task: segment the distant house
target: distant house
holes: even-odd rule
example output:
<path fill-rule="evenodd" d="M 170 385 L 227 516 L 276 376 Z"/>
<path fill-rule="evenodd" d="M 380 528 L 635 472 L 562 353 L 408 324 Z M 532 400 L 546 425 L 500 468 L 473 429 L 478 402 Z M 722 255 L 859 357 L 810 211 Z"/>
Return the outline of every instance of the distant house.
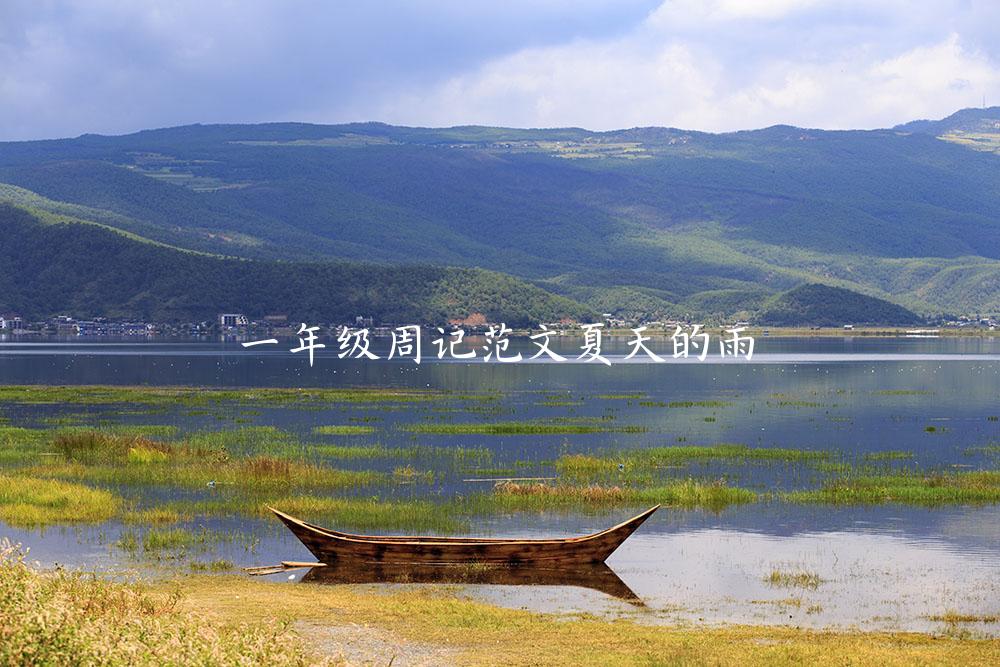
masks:
<path fill-rule="evenodd" d="M 4 315 L 0 315 L 0 330 L 8 330 L 10 331 L 23 329 L 23 322 L 21 316 L 14 314 L 6 314 Z"/>
<path fill-rule="evenodd" d="M 221 328 L 234 328 L 248 325 L 248 318 L 243 314 L 231 313 L 229 314 L 219 314 L 219 321 Z"/>

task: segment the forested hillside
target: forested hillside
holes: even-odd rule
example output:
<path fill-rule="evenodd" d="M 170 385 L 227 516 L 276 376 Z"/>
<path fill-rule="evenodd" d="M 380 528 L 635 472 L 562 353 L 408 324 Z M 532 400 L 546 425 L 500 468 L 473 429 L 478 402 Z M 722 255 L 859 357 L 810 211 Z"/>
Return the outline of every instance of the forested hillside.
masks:
<path fill-rule="evenodd" d="M 189 321 L 212 320 L 221 312 L 242 312 L 258 317 L 268 314 L 286 314 L 295 321 L 346 322 L 358 315 L 373 316 L 380 322 L 437 323 L 482 312 L 488 319 L 518 326 L 567 318 L 584 319 L 592 315 L 587 308 L 506 275 L 475 269 L 445 269 L 423 265 L 385 266 L 343 263 L 309 263 L 226 259 L 172 249 L 133 238 L 91 224 L 45 223 L 22 209 L 0 204 L 0 284 L 0 311 L 15 311 L 29 319 L 61 314 L 83 317 L 137 317 L 155 321 Z"/>
<path fill-rule="evenodd" d="M 967 110 L 941 121 L 920 121 L 890 130 L 829 132 L 784 126 L 717 135 L 665 128 L 643 128 L 599 133 L 576 129 L 532 130 L 473 127 L 438 129 L 403 128 L 374 123 L 329 126 L 298 124 L 186 126 L 113 137 L 86 135 L 74 139 L 0 144 L 0 199 L 28 206 L 44 215 L 97 222 L 172 246 L 234 257 L 304 261 L 342 261 L 476 267 L 512 274 L 602 312 L 651 317 L 688 317 L 710 321 L 751 315 L 774 295 L 805 283 L 824 283 L 895 302 L 921 314 L 1000 312 L 1000 156 L 989 150 L 1000 109 Z"/>

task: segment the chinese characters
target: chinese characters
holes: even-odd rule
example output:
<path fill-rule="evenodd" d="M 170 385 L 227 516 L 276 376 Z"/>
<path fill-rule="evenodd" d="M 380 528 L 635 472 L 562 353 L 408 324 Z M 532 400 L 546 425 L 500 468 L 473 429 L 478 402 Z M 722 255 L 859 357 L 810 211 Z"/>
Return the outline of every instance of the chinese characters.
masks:
<path fill-rule="evenodd" d="M 463 329 L 446 330 L 436 326 L 429 334 L 438 360 L 450 359 L 470 361 L 478 358 L 484 362 L 511 363 L 541 359 L 546 362 L 561 363 L 571 361 L 612 365 L 612 356 L 606 355 L 603 349 L 603 323 L 581 324 L 582 344 L 578 347 L 579 353 L 570 358 L 551 349 L 551 338 L 556 332 L 541 324 L 538 333 L 529 333 L 527 339 L 535 348 L 531 356 L 511 348 L 512 330 L 504 323 L 489 326 L 482 336 L 482 344 L 468 346 Z M 394 327 L 388 332 L 391 336 L 389 352 L 384 358 L 371 351 L 370 329 L 341 327 L 336 335 L 337 357 L 341 359 L 390 360 L 410 360 L 419 365 L 423 359 L 422 350 L 423 331 L 419 324 Z M 668 350 L 654 351 L 653 335 L 646 335 L 646 325 L 631 329 L 632 335 L 628 343 L 629 352 L 619 358 L 624 362 L 638 357 L 656 363 L 665 363 L 668 352 L 672 358 L 705 360 L 711 348 L 711 335 L 698 324 L 687 328 L 678 325 L 669 339 Z M 752 359 L 754 351 L 754 337 L 745 334 L 746 326 L 724 329 L 718 343 L 719 357 Z M 327 347 L 316 334 L 320 327 L 301 323 L 297 333 L 299 344 L 288 352 L 307 352 L 310 366 L 314 365 L 316 351 Z M 279 340 L 272 338 L 241 343 L 247 348 L 263 345 L 278 345 Z"/>

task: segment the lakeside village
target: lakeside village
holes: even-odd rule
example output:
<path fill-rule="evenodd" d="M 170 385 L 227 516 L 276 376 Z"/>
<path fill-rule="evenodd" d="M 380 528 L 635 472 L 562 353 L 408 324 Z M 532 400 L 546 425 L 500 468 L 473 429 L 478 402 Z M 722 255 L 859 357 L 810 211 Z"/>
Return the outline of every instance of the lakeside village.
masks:
<path fill-rule="evenodd" d="M 28 321 L 15 313 L 2 313 L 0 317 L 0 336 L 26 336 L 84 337 L 95 336 L 124 337 L 134 336 L 163 337 L 231 337 L 235 339 L 261 335 L 289 338 L 296 336 L 300 323 L 283 314 L 271 314 L 255 320 L 241 313 L 221 313 L 213 320 L 184 323 L 156 323 L 137 320 L 122 320 L 100 317 L 81 319 L 63 315 L 39 321 Z M 949 332 L 970 334 L 995 332 L 1000 324 L 1000 317 L 982 317 L 974 315 L 929 322 L 926 328 L 898 330 L 899 334 L 931 336 Z M 648 334 L 671 334 L 677 327 L 690 328 L 696 323 L 683 320 L 644 321 L 621 318 L 605 312 L 597 321 L 603 323 L 606 332 L 631 330 L 643 326 Z M 352 321 L 319 323 L 318 335 L 336 336 L 343 327 L 368 329 L 373 337 L 390 337 L 394 328 L 411 323 L 379 322 L 370 316 L 358 315 Z M 464 319 L 452 319 L 446 324 L 427 324 L 431 328 L 440 326 L 446 333 L 461 328 L 468 334 L 481 334 L 502 323 L 489 321 L 484 315 L 476 313 Z M 583 324 L 569 320 L 541 324 L 557 335 L 570 334 Z M 780 328 L 817 332 L 852 331 L 864 328 L 849 322 L 837 327 L 784 327 Z M 771 328 L 748 321 L 740 321 L 729 325 L 761 332 L 766 336 Z M 891 332 L 897 331 L 897 327 L 863 327 Z M 514 333 L 524 333 L 516 328 Z"/>

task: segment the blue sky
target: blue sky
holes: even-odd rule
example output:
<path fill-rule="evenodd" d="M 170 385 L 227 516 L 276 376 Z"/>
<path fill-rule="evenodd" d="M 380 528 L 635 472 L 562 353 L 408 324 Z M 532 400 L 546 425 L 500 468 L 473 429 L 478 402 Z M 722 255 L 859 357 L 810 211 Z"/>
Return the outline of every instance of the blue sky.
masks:
<path fill-rule="evenodd" d="M 329 123 L 365 120 L 424 126 L 479 124 L 531 127 L 576 126 L 599 129 L 656 125 L 723 132 L 782 123 L 825 128 L 884 127 L 916 118 L 941 117 L 963 107 L 1000 103 L 1000 3 L 995 0 L 615 0 L 364 2 L 262 1 L 0 0 L 0 139 L 51 138 L 91 132 L 114 134 L 187 123 L 294 121 Z"/>

